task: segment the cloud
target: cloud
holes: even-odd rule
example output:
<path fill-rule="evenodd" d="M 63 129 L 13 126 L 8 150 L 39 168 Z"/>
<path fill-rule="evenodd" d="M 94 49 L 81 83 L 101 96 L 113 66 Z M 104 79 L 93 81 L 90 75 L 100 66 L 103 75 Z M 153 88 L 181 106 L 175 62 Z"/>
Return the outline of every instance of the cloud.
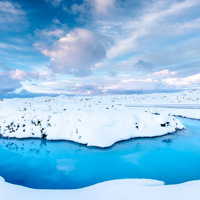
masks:
<path fill-rule="evenodd" d="M 79 95 L 88 95 L 111 94 L 127 94 L 140 93 L 163 92 L 172 91 L 189 88 L 200 87 L 200 73 L 195 75 L 182 78 L 174 77 L 176 78 L 166 78 L 162 79 L 156 78 L 134 78 L 130 75 L 120 75 L 111 77 L 109 76 L 103 76 L 97 77 L 91 76 L 86 78 L 82 77 L 76 79 L 72 78 L 60 80 L 60 78 L 53 80 L 48 79 L 42 82 L 37 82 L 34 84 L 31 82 L 22 82 L 23 86 L 21 88 L 29 92 L 34 93 L 58 94 Z"/>
<path fill-rule="evenodd" d="M 153 50 L 158 43 L 158 38 L 160 41 L 168 39 L 175 38 L 181 34 L 185 35 L 195 30 L 199 31 L 199 19 L 195 19 L 191 20 L 189 16 L 190 16 L 193 8 L 200 6 L 199 1 L 195 0 L 188 0 L 184 1 L 161 1 L 149 3 L 140 10 L 139 15 L 133 16 L 135 15 L 129 16 L 125 15 L 125 17 L 121 16 L 121 19 L 117 18 L 118 21 L 114 23 L 112 22 L 107 22 L 102 25 L 108 27 L 107 32 L 112 32 L 125 33 L 123 34 L 114 34 L 117 36 L 113 39 L 115 40 L 115 45 L 109 50 L 108 55 L 109 58 L 115 58 L 131 52 L 135 52 L 142 51 L 146 53 L 149 50 Z M 133 7 L 130 6 L 129 11 L 134 13 Z M 104 30 L 101 26 L 99 30 Z M 113 27 L 112 23 L 115 25 Z"/>
<path fill-rule="evenodd" d="M 16 3 L 13 3 L 9 1 L 1 1 L 0 4 L 0 11 L 6 13 L 10 13 L 15 15 L 19 15 L 24 14 L 24 11 L 22 11 L 20 5 Z"/>
<path fill-rule="evenodd" d="M 112 70 L 108 72 L 110 73 L 108 75 L 111 77 L 116 77 L 118 75 L 116 71 Z"/>
<path fill-rule="evenodd" d="M 0 49 L 9 50 L 24 51 L 28 50 L 27 49 L 27 47 L 25 50 L 24 46 L 21 46 L 13 44 L 8 43 L 0 42 Z"/>
<path fill-rule="evenodd" d="M 49 81 L 33 84 L 29 82 L 23 82 L 22 88 L 30 92 L 35 93 L 57 94 L 80 95 L 87 95 L 110 94 L 114 94 L 144 92 L 161 91 L 172 90 L 176 88 L 161 81 L 148 78 L 144 79 L 135 79 L 130 77 L 122 76 L 120 77 L 111 77 L 113 78 L 105 77 L 94 78 L 92 77 L 88 78 L 84 78 L 63 80 Z"/>
<path fill-rule="evenodd" d="M 40 74 L 38 72 L 34 71 L 29 71 L 29 72 L 17 69 L 14 70 L 10 68 L 8 70 L 1 72 L 1 76 L 4 76 L 9 78 L 9 79 L 22 81 L 29 80 L 38 79 L 40 78 Z"/>
<path fill-rule="evenodd" d="M 164 82 L 169 85 L 174 85 L 178 87 L 176 88 L 183 88 L 185 86 L 191 86 L 189 87 L 194 86 L 192 87 L 196 86 L 200 86 L 200 74 L 196 74 L 194 75 L 182 78 L 168 78 L 163 80 L 163 82 Z"/>
<path fill-rule="evenodd" d="M 49 47 L 45 47 L 40 44 L 34 44 L 43 54 L 51 59 L 51 63 L 49 66 L 54 72 L 58 73 L 62 73 L 73 74 L 76 76 L 85 76 L 90 74 L 92 69 L 95 64 L 101 61 L 106 58 L 107 49 L 109 45 L 109 41 L 104 37 L 93 32 L 89 30 L 83 29 L 74 29 L 73 31 L 69 32 L 66 36 L 62 37 L 51 46 Z"/>
<path fill-rule="evenodd" d="M 93 4 L 95 14 L 96 13 L 102 15 L 106 15 L 108 14 L 110 10 L 114 9 L 115 7 L 114 2 L 115 4 L 115 0 L 95 0 L 90 2 L 94 3 Z"/>
<path fill-rule="evenodd" d="M 5 76 L 5 74 L 0 72 L 0 93 L 4 93 L 11 92 L 15 90 L 20 87 L 21 87 L 21 83 L 17 80 L 14 80 L 8 76 Z"/>
<path fill-rule="evenodd" d="M 38 72 L 32 71 L 28 72 L 21 70 L 18 69 L 10 71 L 9 76 L 11 79 L 16 80 L 23 80 L 21 81 L 26 80 L 38 79 L 40 77 Z"/>
<path fill-rule="evenodd" d="M 76 14 L 80 14 L 80 16 L 85 15 L 91 15 L 96 18 L 97 17 L 104 18 L 109 16 L 116 10 L 115 1 L 116 0 L 83 0 L 83 2 L 82 4 L 78 4 L 76 3 L 71 6 L 71 9 L 72 13 Z M 68 9 L 65 10 L 69 11 Z"/>
<path fill-rule="evenodd" d="M 163 48 L 159 48 L 159 50 L 157 51 L 151 51 L 147 54 L 142 56 L 144 57 L 142 58 L 149 60 L 153 60 L 156 65 L 165 69 L 169 67 L 171 68 L 172 67 L 180 71 L 184 69 L 182 65 L 188 64 L 189 69 L 193 68 L 193 64 L 194 62 L 198 62 L 200 61 L 199 56 L 200 52 L 200 48 L 199 44 L 200 38 L 198 35 L 197 37 L 193 37 L 178 41 L 178 42 L 166 44 L 167 45 Z"/>
<path fill-rule="evenodd" d="M 152 74 L 153 76 L 162 77 L 166 77 L 178 75 L 176 74 L 179 72 L 175 71 L 170 71 L 166 69 L 167 70 L 163 70 L 161 71 L 155 72 Z"/>
<path fill-rule="evenodd" d="M 153 67 L 153 64 L 151 62 L 147 62 L 142 60 L 140 60 L 135 64 L 134 69 L 138 71 L 151 71 Z"/>
<path fill-rule="evenodd" d="M 49 15 L 45 19 L 40 22 L 37 17 L 41 17 L 41 15 L 37 16 L 31 12 L 27 11 L 31 23 L 37 21 L 30 30 L 19 33 L 16 39 L 14 33 L 22 29 L 27 25 L 26 14 L 18 3 L 4 0 L 0 2 L 0 24 L 2 31 L 12 30 L 14 32 L 6 33 L 2 33 L 2 40 L 0 43 L 0 54 L 3 60 L 16 66 L 20 63 L 20 69 L 13 69 L 8 67 L 4 64 L 0 63 L 1 80 L 3 76 L 6 81 L 13 82 L 13 88 L 22 84 L 23 88 L 30 92 L 51 93 L 59 94 L 63 93 L 68 94 L 76 94 L 131 93 L 141 91 L 157 91 L 179 89 L 191 87 L 199 85 L 199 56 L 200 52 L 199 41 L 200 19 L 199 12 L 200 4 L 199 0 L 172 0 L 166 1 L 160 0 L 156 1 L 146 0 L 137 1 L 129 0 L 84 0 L 78 1 L 46 0 L 45 8 Z M 38 63 L 35 65 L 45 65 L 49 69 L 43 68 L 41 72 L 38 68 L 32 68 L 33 63 Z M 43 55 L 39 55 L 32 47 L 33 42 Z M 23 38 L 24 38 L 22 43 L 12 40 Z M 31 62 L 23 63 L 25 56 Z M 56 16 L 54 15 L 56 10 L 60 12 L 65 11 Z M 19 70 L 31 67 L 31 71 Z M 29 49 L 24 47 L 24 44 L 29 45 Z M 57 7 L 52 9 L 51 5 Z M 42 61 L 44 64 L 37 64 Z M 27 8 L 25 2 L 23 5 Z M 37 59 L 31 59 L 37 56 Z"/>
<path fill-rule="evenodd" d="M 38 30 L 40 29 L 36 29 L 34 32 L 38 39 L 44 42 L 45 41 L 47 41 L 48 44 L 48 41 L 54 41 L 62 37 L 67 33 L 68 29 L 67 25 L 62 23 L 56 18 L 55 18 L 51 21 L 54 23 L 50 25 L 44 29 Z"/>
<path fill-rule="evenodd" d="M 63 24 L 56 18 L 55 18 L 51 21 L 55 24 Z"/>
<path fill-rule="evenodd" d="M 7 66 L 7 65 L 0 61 L 0 93 L 3 93 L 12 92 L 21 87 L 22 86 L 21 82 L 27 80 L 25 81 L 30 80 L 28 81 L 39 79 L 40 77 L 39 73 L 35 71 L 29 71 L 29 72 L 17 69 L 13 69 Z"/>
<path fill-rule="evenodd" d="M 62 1 L 63 0 L 45 0 L 45 1 L 50 3 L 52 6 L 56 7 L 60 5 Z"/>
<path fill-rule="evenodd" d="M 46 29 L 40 30 L 36 29 L 35 32 L 36 36 L 37 36 L 41 38 L 47 38 L 54 37 L 59 38 L 64 35 L 65 31 L 62 27 L 62 29 L 57 28 L 53 29 L 55 28 L 48 28 Z"/>
<path fill-rule="evenodd" d="M 117 83 L 108 85 L 109 86 L 102 87 L 102 91 L 105 93 L 122 93 L 122 91 L 125 93 L 130 92 L 128 93 L 132 93 L 140 91 L 146 92 L 149 91 L 158 91 L 171 90 L 175 88 L 172 86 L 168 86 L 167 84 L 163 83 L 159 80 L 154 80 L 150 78 L 144 79 L 137 79 L 131 78 L 133 79 L 129 79 L 119 80 Z"/>
<path fill-rule="evenodd" d="M 17 3 L 16 3 L 9 1 L 0 1 L 0 17 L 1 15 L 0 22 L 0 30 L 3 31 L 14 31 L 12 30 L 18 31 L 22 29 L 27 27 L 27 22 L 25 14 L 26 14 L 22 9 L 20 5 Z"/>
<path fill-rule="evenodd" d="M 76 69 L 75 68 L 73 72 L 74 76 L 81 77 L 87 76 L 91 75 L 92 71 L 91 71 L 90 67 L 86 68 L 83 68 L 79 69 L 81 68 Z"/>

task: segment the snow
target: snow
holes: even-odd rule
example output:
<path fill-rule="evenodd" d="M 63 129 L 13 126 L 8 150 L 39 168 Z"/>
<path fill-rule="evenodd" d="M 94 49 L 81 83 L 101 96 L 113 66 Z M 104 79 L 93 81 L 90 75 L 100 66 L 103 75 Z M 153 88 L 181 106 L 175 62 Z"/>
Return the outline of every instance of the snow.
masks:
<path fill-rule="evenodd" d="M 75 97 L 59 96 L 54 98 L 50 97 L 41 97 L 26 99 L 2 99 L 0 102 L 0 134 L 5 137 L 28 138 L 45 138 L 51 140 L 69 140 L 90 146 L 107 147 L 119 141 L 139 137 L 150 137 L 159 136 L 173 132 L 184 127 L 179 120 L 172 116 L 182 116 L 196 119 L 200 119 L 200 90 L 191 90 L 175 93 L 166 93 L 135 95 L 94 96 L 84 97 Z"/>
<path fill-rule="evenodd" d="M 186 91 L 174 93 L 159 93 L 155 94 L 131 95 L 97 96 L 81 97 L 75 97 L 59 96 L 54 98 L 50 97 L 41 97 L 26 99 L 2 99 L 0 102 L 0 134 L 5 137 L 26 138 L 45 138 L 51 140 L 68 140 L 91 146 L 108 147 L 119 141 L 139 137 L 150 137 L 159 136 L 173 132 L 184 127 L 174 116 L 179 116 L 200 119 L 200 90 L 190 90 Z"/>
<path fill-rule="evenodd" d="M 5 137 L 28 138 L 45 138 L 53 140 L 69 140 L 84 144 L 91 146 L 106 147 L 110 146 L 118 141 L 138 137 L 151 137 L 158 136 L 173 132 L 184 127 L 179 120 L 172 116 L 182 116 L 196 119 L 200 119 L 200 90 L 192 90 L 175 93 L 134 95 L 97 96 L 91 97 L 74 97 L 60 96 L 55 98 L 47 97 L 41 97 L 29 99 L 4 99 L 0 100 L 0 134 Z M 112 199 L 119 200 L 124 199 L 129 200 L 175 200 L 179 199 L 183 200 L 200 199 L 200 181 L 192 181 L 180 184 L 172 185 L 164 185 L 162 181 L 143 179 L 126 179 L 109 181 L 101 183 L 85 188 L 73 190 L 37 190 L 11 184 L 6 182 L 0 176 L 0 199 L 5 200 L 36 200 L 72 199 L 74 200 L 78 199 L 97 200 L 101 199 L 108 200 Z"/>
<path fill-rule="evenodd" d="M 164 111 L 171 114 L 171 115 L 183 117 L 187 118 L 196 119 L 200 120 L 200 109 L 188 109 L 172 108 L 160 108 L 162 109 L 157 109 L 157 112 L 162 112 Z"/>
<path fill-rule="evenodd" d="M 200 198 L 200 181 L 192 181 L 180 184 L 172 185 L 165 185 L 162 181 L 143 179 L 123 179 L 121 180 L 117 180 L 109 181 L 101 183 L 88 187 L 80 189 L 70 190 L 37 190 L 15 185 L 5 182 L 0 180 L 0 199 L 3 200 L 36 200 L 34 199 L 41 200 L 70 199 L 77 200 L 84 199 L 91 200 L 111 200 L 109 199 L 118 200 L 162 200 L 192 200 L 190 199 L 196 200 Z"/>
<path fill-rule="evenodd" d="M 0 102 L 0 132 L 3 137 L 26 138 L 45 138 L 51 140 L 68 140 L 91 146 L 104 147 L 108 147 L 119 141 L 140 137 L 153 137 L 175 132 L 176 130 L 185 128 L 180 122 L 180 121 L 167 112 L 163 111 L 155 112 L 150 109 L 133 109 L 121 104 L 120 106 L 120 102 L 126 101 L 127 98 L 132 99 L 133 96 L 126 96 L 123 100 L 121 96 L 107 96 L 85 97 L 74 97 L 60 96 L 55 98 L 47 97 L 41 97 L 30 99 L 5 99 Z"/>

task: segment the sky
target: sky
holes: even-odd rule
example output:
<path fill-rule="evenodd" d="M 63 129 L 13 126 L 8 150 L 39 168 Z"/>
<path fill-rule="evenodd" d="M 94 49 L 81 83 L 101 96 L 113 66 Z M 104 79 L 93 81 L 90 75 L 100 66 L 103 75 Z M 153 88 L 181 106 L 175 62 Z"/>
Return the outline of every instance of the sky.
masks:
<path fill-rule="evenodd" d="M 200 88 L 200 0 L 75 0 L 20 0 L 14 1 L 0 0 L 0 96 L 9 97 L 21 96 L 21 97 L 64 94 L 69 95 L 82 95 L 125 94 L 180 91 L 179 90 Z"/>

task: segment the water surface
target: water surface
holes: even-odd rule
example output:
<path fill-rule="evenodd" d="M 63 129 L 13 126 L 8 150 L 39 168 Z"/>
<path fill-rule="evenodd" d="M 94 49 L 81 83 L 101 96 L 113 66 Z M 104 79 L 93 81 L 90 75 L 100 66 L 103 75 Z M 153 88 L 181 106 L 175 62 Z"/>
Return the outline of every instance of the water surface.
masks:
<path fill-rule="evenodd" d="M 75 143 L 66 141 L 49 141 L 38 139 L 28 139 L 24 140 L 0 138 L 0 175 L 8 182 L 34 188 L 65 189 L 79 188 L 91 185 L 100 182 L 108 180 L 128 178 L 147 178 L 161 180 L 168 184 L 172 184 L 181 183 L 187 181 L 200 179 L 200 121 L 188 119 L 180 118 L 182 123 L 188 128 L 169 135 L 155 138 L 146 138 L 134 139 L 118 143 L 111 147 L 104 149 L 89 147 Z"/>

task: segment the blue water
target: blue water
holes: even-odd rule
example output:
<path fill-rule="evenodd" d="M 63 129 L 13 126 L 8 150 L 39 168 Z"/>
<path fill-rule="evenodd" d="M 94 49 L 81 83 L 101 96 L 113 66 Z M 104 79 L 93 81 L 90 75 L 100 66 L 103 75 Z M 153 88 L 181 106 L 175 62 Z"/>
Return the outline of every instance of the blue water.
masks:
<path fill-rule="evenodd" d="M 48 141 L 36 139 L 31 139 L 21 140 L 0 138 L 0 176 L 4 177 L 6 181 L 12 183 L 34 188 L 64 189 L 85 187 L 96 183 L 108 180 L 127 178 L 150 178 L 164 181 L 167 184 L 172 184 L 181 183 L 187 181 L 200 179 L 200 121 L 188 119 L 180 118 L 182 122 L 188 129 L 182 130 L 170 135 L 154 138 L 133 139 L 128 141 L 120 142 L 109 148 L 104 149 L 89 147 L 71 142 L 63 141 Z"/>

